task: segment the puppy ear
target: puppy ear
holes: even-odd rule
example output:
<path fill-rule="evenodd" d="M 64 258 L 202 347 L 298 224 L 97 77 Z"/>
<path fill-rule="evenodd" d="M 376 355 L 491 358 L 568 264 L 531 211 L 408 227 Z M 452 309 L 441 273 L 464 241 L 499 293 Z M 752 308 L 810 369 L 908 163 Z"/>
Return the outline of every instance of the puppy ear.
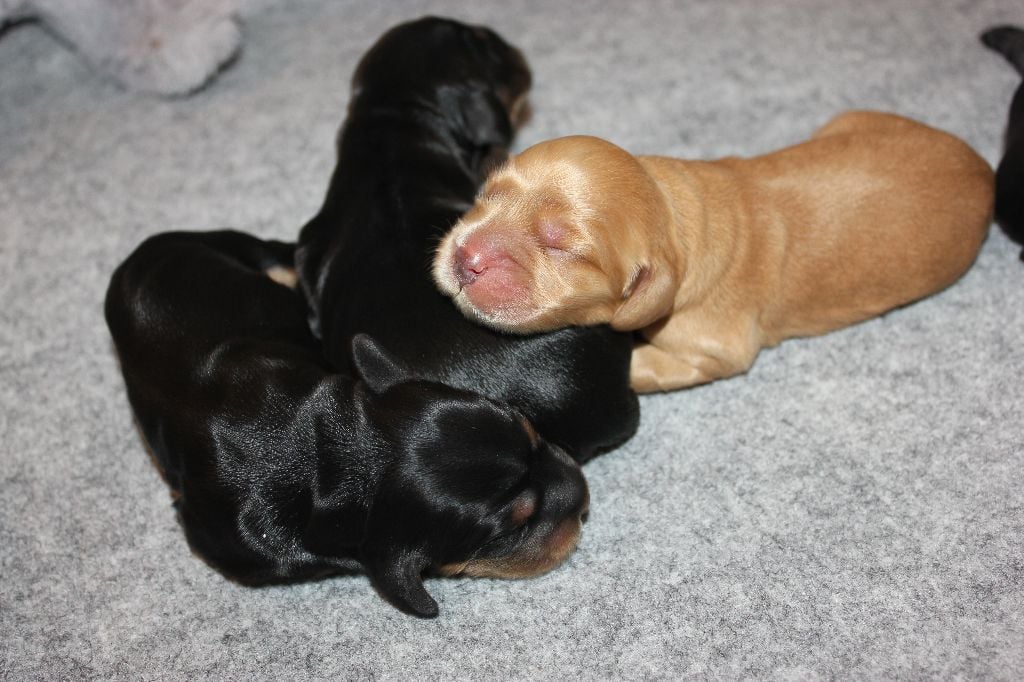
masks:
<path fill-rule="evenodd" d="M 351 343 L 352 358 L 357 371 L 373 393 L 381 393 L 391 386 L 409 379 L 409 374 L 399 361 L 374 340 L 369 334 L 361 333 L 354 336 Z"/>
<path fill-rule="evenodd" d="M 467 85 L 445 87 L 439 94 L 439 99 L 446 113 L 451 119 L 461 123 L 461 131 L 472 144 L 481 147 L 493 146 L 506 147 L 512 139 L 513 132 L 509 113 L 495 92 L 489 88 Z"/>
<path fill-rule="evenodd" d="M 435 618 L 439 612 L 438 605 L 425 589 L 421 575 L 429 563 L 424 554 L 417 550 L 408 551 L 396 550 L 379 554 L 371 552 L 364 557 L 364 566 L 380 593 L 390 602 L 402 611 L 424 618 Z"/>
<path fill-rule="evenodd" d="M 610 325 L 616 330 L 629 331 L 641 329 L 672 313 L 676 284 L 669 268 L 650 265 L 643 265 L 635 268 L 621 293 L 623 300 L 610 321 Z"/>

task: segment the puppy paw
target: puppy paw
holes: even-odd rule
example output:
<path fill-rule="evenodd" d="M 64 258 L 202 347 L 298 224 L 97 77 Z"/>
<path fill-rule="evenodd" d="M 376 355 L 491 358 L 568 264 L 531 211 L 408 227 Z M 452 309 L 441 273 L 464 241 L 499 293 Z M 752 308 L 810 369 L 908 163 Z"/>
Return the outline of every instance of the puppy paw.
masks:
<path fill-rule="evenodd" d="M 692 350 L 675 355 L 650 343 L 641 343 L 634 348 L 631 360 L 630 373 L 631 388 L 638 393 L 664 392 L 696 386 L 739 374 L 749 369 L 756 354 L 757 349 L 735 357 L 730 360 L 696 352 Z"/>
<path fill-rule="evenodd" d="M 298 281 L 296 270 L 293 268 L 279 266 L 275 266 L 265 270 L 265 274 L 272 280 L 277 283 L 292 289 L 296 288 Z"/>

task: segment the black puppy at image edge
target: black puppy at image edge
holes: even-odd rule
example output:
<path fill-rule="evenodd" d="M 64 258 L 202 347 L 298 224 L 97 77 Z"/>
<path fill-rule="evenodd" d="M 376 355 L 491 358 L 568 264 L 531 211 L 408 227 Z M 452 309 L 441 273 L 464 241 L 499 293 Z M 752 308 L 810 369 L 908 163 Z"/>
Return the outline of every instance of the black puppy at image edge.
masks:
<path fill-rule="evenodd" d="M 521 409 L 543 435 L 581 462 L 626 440 L 635 432 L 639 418 L 638 400 L 628 385 L 632 338 L 605 326 L 563 329 L 546 335 L 510 336 L 486 329 L 463 317 L 450 300 L 437 290 L 430 273 L 433 255 L 440 238 L 472 204 L 486 174 L 506 158 L 516 123 L 523 112 L 531 75 L 522 55 L 493 31 L 439 18 L 426 18 L 390 30 L 362 59 L 353 78 L 348 115 L 339 135 L 337 163 L 323 206 L 301 232 L 296 258 L 300 283 L 311 309 L 311 326 L 322 340 L 327 357 L 339 367 L 349 364 L 349 342 L 358 333 L 368 333 L 390 351 L 411 375 L 486 395 Z"/>
<path fill-rule="evenodd" d="M 587 486 L 576 462 L 545 441 L 517 410 L 438 383 L 413 381 L 367 336 L 356 337 L 351 347 L 359 378 L 333 372 L 307 326 L 305 306 L 296 292 L 272 280 L 265 272 L 291 266 L 293 246 L 229 231 L 203 233 L 165 233 L 147 239 L 114 271 L 104 307 L 136 419 L 175 497 L 175 506 L 191 547 L 217 569 L 246 584 L 287 582 L 364 569 L 384 596 L 401 609 L 425 618 L 437 615 L 438 605 L 423 587 L 422 572 L 520 578 L 546 571 L 561 562 L 575 546 L 588 502 Z"/>
<path fill-rule="evenodd" d="M 1018 243 L 1024 244 L 1024 79 L 1012 98 L 1004 141 L 1004 154 L 997 168 L 995 210 L 996 219 L 1007 234 Z M 1024 78 L 1024 29 L 1012 26 L 997 26 L 989 29 L 982 34 L 981 39 L 984 44 L 1003 55 Z M 1024 250 L 1020 257 L 1024 261 Z"/>

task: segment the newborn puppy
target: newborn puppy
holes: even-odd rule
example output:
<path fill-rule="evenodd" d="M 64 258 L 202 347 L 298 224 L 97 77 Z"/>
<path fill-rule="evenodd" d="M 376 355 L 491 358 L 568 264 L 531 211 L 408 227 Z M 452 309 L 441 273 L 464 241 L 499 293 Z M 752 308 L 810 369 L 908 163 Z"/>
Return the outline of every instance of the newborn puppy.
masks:
<path fill-rule="evenodd" d="M 296 258 L 302 288 L 311 307 L 311 325 L 323 340 L 326 355 L 340 367 L 348 363 L 351 337 L 366 332 L 396 355 L 408 374 L 480 393 L 518 407 L 545 436 L 581 461 L 628 438 L 638 423 L 638 403 L 629 386 L 630 337 L 605 327 L 566 329 L 542 336 L 509 336 L 489 331 L 465 319 L 432 283 L 429 264 L 440 238 L 469 207 L 488 170 L 504 159 L 530 83 L 530 74 L 521 54 L 489 29 L 430 18 L 398 26 L 381 38 L 362 60 L 355 73 L 348 117 L 339 137 L 337 166 L 321 211 L 302 229 Z"/>
<path fill-rule="evenodd" d="M 223 572 L 249 584 L 298 580 L 363 567 L 385 597 L 404 610 L 427 618 L 437 614 L 437 604 L 424 589 L 421 572 L 432 569 L 444 575 L 524 577 L 547 571 L 562 561 L 575 546 L 589 497 L 580 469 L 563 451 L 545 442 L 523 416 L 507 406 L 436 383 L 408 380 L 369 337 L 358 336 L 352 350 L 362 381 L 331 370 L 307 327 L 305 307 L 296 292 L 271 280 L 264 271 L 290 266 L 293 246 L 229 231 L 205 233 L 165 233 L 146 240 L 114 273 L 106 298 L 106 316 L 120 359 L 130 401 L 140 427 L 173 492 L 182 525 L 194 550 Z"/>
<path fill-rule="evenodd" d="M 590 137 L 569 137 L 538 144 L 513 159 L 489 178 L 476 204 L 444 240 L 435 259 L 435 280 L 468 316 L 494 328 L 530 333 L 571 324 L 609 323 L 618 330 L 641 330 L 645 341 L 634 350 L 631 371 L 633 388 L 642 392 L 682 388 L 747 371 L 760 349 L 789 337 L 816 335 L 858 322 L 937 291 L 952 283 L 971 265 L 987 232 L 992 204 L 992 169 L 959 139 L 908 119 L 883 113 L 851 112 L 836 117 L 806 142 L 764 156 L 704 162 L 633 156 L 609 142 Z"/>
<path fill-rule="evenodd" d="M 996 172 L 995 216 L 1008 235 L 1019 243 L 1024 243 L 1024 80 L 1013 95 L 1005 137 L 1005 152 Z M 1024 29 L 1009 26 L 991 28 L 982 35 L 982 41 L 989 47 L 1005 56 L 1020 74 L 1024 77 Z M 1020 256 L 1024 260 L 1024 250 Z"/>

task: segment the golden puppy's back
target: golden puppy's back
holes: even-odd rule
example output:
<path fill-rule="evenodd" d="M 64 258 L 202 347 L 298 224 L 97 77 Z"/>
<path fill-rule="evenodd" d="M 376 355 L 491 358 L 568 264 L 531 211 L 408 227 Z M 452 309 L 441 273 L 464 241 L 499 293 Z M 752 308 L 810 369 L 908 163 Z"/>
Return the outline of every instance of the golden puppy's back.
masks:
<path fill-rule="evenodd" d="M 768 328 L 777 326 L 778 337 L 812 335 L 857 322 L 941 290 L 959 278 L 974 262 L 991 220 L 994 180 L 990 166 L 961 139 L 915 121 L 891 114 L 855 111 L 840 115 L 821 128 L 809 141 L 768 155 L 747 160 L 724 160 L 749 181 L 755 205 L 769 207 L 761 220 L 765 229 L 783 222 L 789 232 L 780 298 L 764 312 Z"/>

